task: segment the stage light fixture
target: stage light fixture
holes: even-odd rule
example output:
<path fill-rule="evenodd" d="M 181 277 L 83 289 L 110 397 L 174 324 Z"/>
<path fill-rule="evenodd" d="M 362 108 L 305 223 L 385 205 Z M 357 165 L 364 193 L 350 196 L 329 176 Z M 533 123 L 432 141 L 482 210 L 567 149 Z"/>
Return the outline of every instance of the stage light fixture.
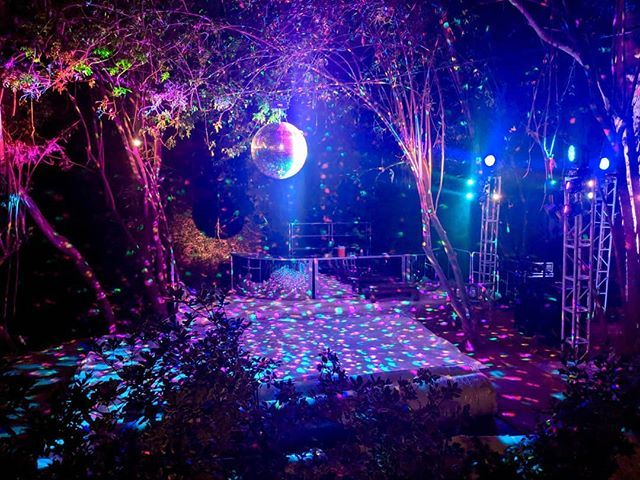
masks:
<path fill-rule="evenodd" d="M 599 166 L 600 170 L 604 171 L 610 168 L 610 160 L 606 157 L 602 157 L 599 162 Z"/>
<path fill-rule="evenodd" d="M 132 142 L 133 147 L 138 148 L 141 146 L 142 146 L 142 140 L 139 138 L 133 138 L 131 144 Z"/>
<path fill-rule="evenodd" d="M 596 183 L 594 179 L 591 179 L 586 182 L 587 187 L 592 188 L 594 188 L 596 184 Z"/>
<path fill-rule="evenodd" d="M 592 200 L 593 199 L 595 195 L 593 191 L 589 192 L 588 191 L 587 195 L 586 195 L 589 200 Z"/>
<path fill-rule="evenodd" d="M 474 178 L 468 178 L 466 181 L 466 185 L 469 186 L 474 186 L 476 183 L 476 179 Z"/>
<path fill-rule="evenodd" d="M 484 157 L 484 162 L 485 166 L 489 167 L 493 167 L 495 165 L 496 161 L 496 157 L 492 154 L 489 154 Z"/>
<path fill-rule="evenodd" d="M 492 196 L 492 200 L 495 202 L 499 201 L 501 199 L 501 195 L 497 193 L 494 193 Z"/>
<path fill-rule="evenodd" d="M 474 196 L 475 195 L 471 192 L 467 192 L 465 195 L 465 198 L 468 200 L 473 200 Z"/>
<path fill-rule="evenodd" d="M 570 162 L 575 162 L 577 154 L 576 149 L 577 148 L 573 145 L 570 145 L 568 148 L 567 154 L 567 158 L 569 161 Z"/>

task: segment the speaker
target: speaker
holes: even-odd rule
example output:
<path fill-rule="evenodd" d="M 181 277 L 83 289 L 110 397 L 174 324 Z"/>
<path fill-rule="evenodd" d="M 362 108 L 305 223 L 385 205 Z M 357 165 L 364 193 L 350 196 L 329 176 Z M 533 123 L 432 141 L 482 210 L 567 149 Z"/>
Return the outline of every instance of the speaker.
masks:
<path fill-rule="evenodd" d="M 514 304 L 514 319 L 516 327 L 522 330 L 528 336 L 539 335 L 550 341 L 559 341 L 560 334 L 561 312 L 561 292 L 557 285 L 547 281 L 531 279 L 517 286 Z"/>

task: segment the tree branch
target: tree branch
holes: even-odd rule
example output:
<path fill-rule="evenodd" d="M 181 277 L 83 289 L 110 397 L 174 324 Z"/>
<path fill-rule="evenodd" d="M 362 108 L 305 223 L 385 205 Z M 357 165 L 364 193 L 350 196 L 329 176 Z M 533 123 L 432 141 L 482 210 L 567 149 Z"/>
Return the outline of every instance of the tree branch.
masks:
<path fill-rule="evenodd" d="M 20 195 L 23 202 L 37 226 L 54 247 L 71 259 L 78 271 L 93 290 L 102 307 L 105 318 L 108 323 L 110 331 L 114 331 L 115 327 L 115 319 L 114 314 L 106 293 L 90 266 L 82 255 L 73 244 L 71 244 L 67 238 L 57 233 L 42 213 L 35 202 L 24 190 Z"/>
<path fill-rule="evenodd" d="M 522 1 L 518 0 L 508 0 L 522 15 L 530 26 L 542 41 L 564 52 L 570 56 L 579 64 L 584 68 L 586 68 L 582 56 L 578 50 L 564 42 L 561 41 L 555 37 L 541 26 L 524 6 Z"/>

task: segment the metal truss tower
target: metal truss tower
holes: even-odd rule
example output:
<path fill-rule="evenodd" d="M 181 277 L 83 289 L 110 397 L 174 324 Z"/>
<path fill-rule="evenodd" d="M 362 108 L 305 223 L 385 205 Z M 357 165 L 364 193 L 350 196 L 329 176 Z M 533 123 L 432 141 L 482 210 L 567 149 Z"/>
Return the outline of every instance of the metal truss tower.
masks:
<path fill-rule="evenodd" d="M 477 276 L 476 281 L 486 287 L 488 300 L 494 300 L 499 284 L 499 262 L 497 249 L 498 245 L 499 222 L 500 216 L 500 205 L 502 194 L 502 180 L 500 176 L 495 176 L 487 179 L 483 188 L 483 195 L 481 207 L 481 222 L 480 247 Z"/>
<path fill-rule="evenodd" d="M 576 360 L 584 358 L 589 351 L 590 325 L 594 310 L 594 266 L 596 222 L 597 184 L 595 179 L 572 175 L 565 178 L 563 216 L 563 256 L 562 279 L 562 311 L 561 336 L 563 347 L 568 347 L 570 355 Z"/>
<path fill-rule="evenodd" d="M 595 311 L 606 312 L 608 303 L 609 279 L 611 268 L 612 238 L 612 232 L 615 216 L 617 185 L 617 181 L 615 175 L 606 175 L 600 184 L 596 194 L 595 217 L 595 234 L 596 234 L 594 263 L 595 267 L 595 296 L 594 307 Z"/>

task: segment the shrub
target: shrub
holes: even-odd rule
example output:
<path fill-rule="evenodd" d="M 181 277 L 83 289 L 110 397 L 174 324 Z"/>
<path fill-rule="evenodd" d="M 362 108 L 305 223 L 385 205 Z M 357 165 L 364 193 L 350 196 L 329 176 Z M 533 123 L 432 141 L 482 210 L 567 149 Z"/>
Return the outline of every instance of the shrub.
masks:
<path fill-rule="evenodd" d="M 204 290 L 194 295 L 183 290 L 174 292 L 175 315 L 161 321 L 149 322 L 131 335 L 98 339 L 84 365 L 70 383 L 51 390 L 49 401 L 34 409 L 25 401 L 29 383 L 3 388 L 4 407 L 0 411 L 7 427 L 18 418 L 27 431 L 8 431 L 11 438 L 0 443 L 2 463 L 11 461 L 19 478 L 294 478 L 342 477 L 407 478 L 427 471 L 435 478 L 443 478 L 453 471 L 447 461 L 456 450 L 439 419 L 441 404 L 459 396 L 456 384 L 439 385 L 438 377 L 423 369 L 412 379 L 395 383 L 375 376 L 350 378 L 342 367 L 337 353 L 327 350 L 320 355 L 317 389 L 301 394 L 292 381 L 275 378 L 276 363 L 268 358 L 255 358 L 241 346 L 240 337 L 249 324 L 243 319 L 231 319 L 224 312 L 224 297 L 217 291 Z M 260 399 L 261 389 L 272 389 L 273 401 Z"/>

